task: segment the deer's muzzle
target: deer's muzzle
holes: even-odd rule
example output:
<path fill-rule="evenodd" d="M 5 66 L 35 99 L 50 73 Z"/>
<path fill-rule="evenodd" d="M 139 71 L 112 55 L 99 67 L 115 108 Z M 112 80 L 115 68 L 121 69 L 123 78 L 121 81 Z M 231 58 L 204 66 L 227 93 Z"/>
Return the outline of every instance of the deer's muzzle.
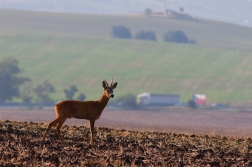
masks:
<path fill-rule="evenodd" d="M 109 97 L 113 98 L 115 96 L 113 94 Z"/>

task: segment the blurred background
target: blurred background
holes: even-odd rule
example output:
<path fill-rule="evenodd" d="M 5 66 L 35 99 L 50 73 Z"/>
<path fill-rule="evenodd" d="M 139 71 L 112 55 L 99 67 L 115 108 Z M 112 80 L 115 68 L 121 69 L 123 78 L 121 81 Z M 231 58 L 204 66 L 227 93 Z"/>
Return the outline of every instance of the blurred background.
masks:
<path fill-rule="evenodd" d="M 252 65 L 252 17 L 251 13 L 252 7 L 251 0 L 227 0 L 221 1 L 193 0 L 189 1 L 183 0 L 109 0 L 105 1 L 97 0 L 69 0 L 59 1 L 39 0 L 35 1 L 27 0 L 14 0 L 8 1 L 0 0 L 0 107 L 4 109 L 9 108 L 35 109 L 52 108 L 57 102 L 65 99 L 84 100 L 97 100 L 102 92 L 101 84 L 103 80 L 118 82 L 118 87 L 114 90 L 115 98 L 107 105 L 115 110 L 133 110 L 139 113 L 159 111 L 161 117 L 166 112 L 190 112 L 200 111 L 218 113 L 219 111 L 244 113 L 248 114 L 252 108 Z M 247 120 L 247 127 L 251 126 Z M 1 118 L 7 118 L 2 114 Z"/>

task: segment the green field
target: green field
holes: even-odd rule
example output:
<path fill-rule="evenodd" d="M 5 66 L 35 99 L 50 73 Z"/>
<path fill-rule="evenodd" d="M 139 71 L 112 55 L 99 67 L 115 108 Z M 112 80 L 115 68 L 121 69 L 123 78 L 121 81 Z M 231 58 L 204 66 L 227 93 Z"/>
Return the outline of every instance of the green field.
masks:
<path fill-rule="evenodd" d="M 101 82 L 105 79 L 110 80 L 112 75 L 119 85 L 115 91 L 115 97 L 121 96 L 131 92 L 136 95 L 143 92 L 166 93 L 180 94 L 181 100 L 185 102 L 195 93 L 202 93 L 206 94 L 209 102 L 225 102 L 244 104 L 252 104 L 252 65 L 252 29 L 230 24 L 205 20 L 194 22 L 169 19 L 158 19 L 141 17 L 85 15 L 50 13 L 0 10 L 1 23 L 0 28 L 0 58 L 11 56 L 18 59 L 24 76 L 31 78 L 34 85 L 48 79 L 55 86 L 56 91 L 52 96 L 55 101 L 64 99 L 63 89 L 68 88 L 72 85 L 76 85 L 81 92 L 85 93 L 88 99 L 97 99 L 102 91 Z M 130 28 L 133 35 L 141 30 L 153 30 L 156 34 L 158 41 L 154 42 L 147 41 L 115 39 L 111 37 L 111 30 L 113 25 L 123 25 Z M 165 43 L 162 39 L 163 35 L 167 30 L 183 30 L 190 39 L 196 40 L 196 45 Z"/>

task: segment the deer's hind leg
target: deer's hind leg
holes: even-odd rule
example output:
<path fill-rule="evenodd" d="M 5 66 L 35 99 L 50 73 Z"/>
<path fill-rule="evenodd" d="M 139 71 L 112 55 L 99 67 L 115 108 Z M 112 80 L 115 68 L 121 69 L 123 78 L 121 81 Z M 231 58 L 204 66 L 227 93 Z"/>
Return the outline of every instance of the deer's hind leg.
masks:
<path fill-rule="evenodd" d="M 67 118 L 61 117 L 57 117 L 56 119 L 49 124 L 45 133 L 42 140 L 42 144 L 44 141 L 46 136 L 51 128 L 59 123 L 63 121 L 62 125 L 66 119 Z"/>
<path fill-rule="evenodd" d="M 64 119 L 60 122 L 58 123 L 57 128 L 58 135 L 62 143 L 63 143 L 63 141 L 60 130 L 66 119 L 67 118 Z"/>

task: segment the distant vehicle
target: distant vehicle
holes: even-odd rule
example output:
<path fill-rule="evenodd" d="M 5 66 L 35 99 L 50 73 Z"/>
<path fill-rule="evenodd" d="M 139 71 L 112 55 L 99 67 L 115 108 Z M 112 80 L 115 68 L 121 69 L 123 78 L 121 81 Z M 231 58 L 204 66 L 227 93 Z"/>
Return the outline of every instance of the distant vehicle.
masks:
<path fill-rule="evenodd" d="M 193 96 L 193 100 L 195 104 L 200 105 L 205 105 L 206 103 L 206 95 L 202 94 L 194 94 Z"/>
<path fill-rule="evenodd" d="M 137 104 L 141 106 L 168 106 L 175 105 L 180 103 L 180 99 L 179 95 L 175 94 L 162 94 L 146 93 L 142 93 L 137 96 Z"/>

